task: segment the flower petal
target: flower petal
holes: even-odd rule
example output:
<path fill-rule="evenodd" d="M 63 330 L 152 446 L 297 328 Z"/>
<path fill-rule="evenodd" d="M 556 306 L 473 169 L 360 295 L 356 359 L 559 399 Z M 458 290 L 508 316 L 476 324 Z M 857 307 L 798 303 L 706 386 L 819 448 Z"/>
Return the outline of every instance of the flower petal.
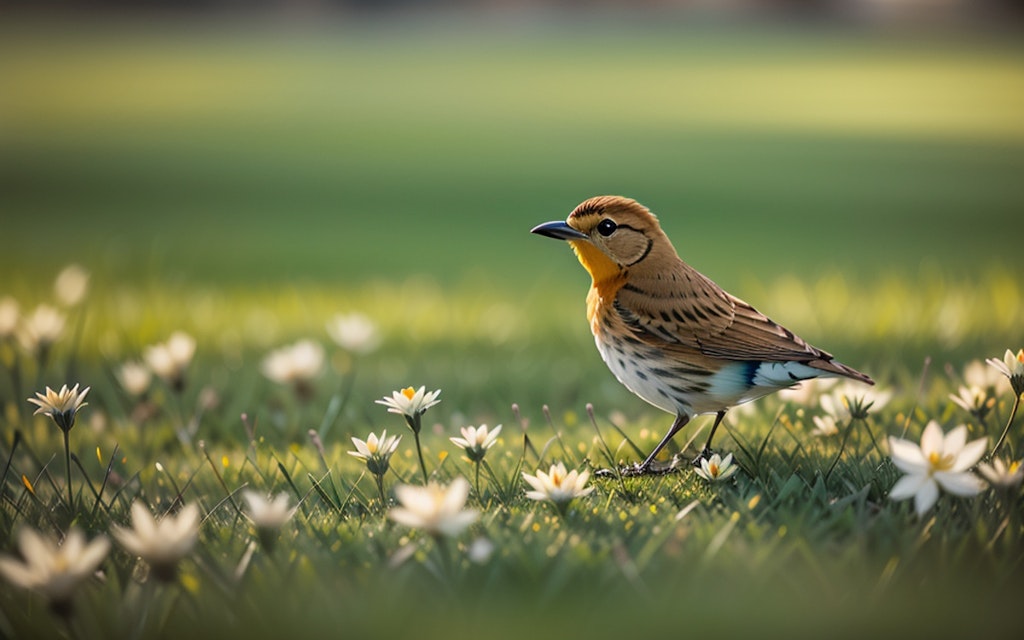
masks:
<path fill-rule="evenodd" d="M 964 471 L 974 466 L 981 459 L 988 447 L 988 438 L 984 437 L 975 440 L 965 445 L 962 449 L 950 470 L 953 472 L 959 472 Z"/>
<path fill-rule="evenodd" d="M 464 477 L 458 476 L 444 491 L 443 498 L 438 510 L 441 514 L 453 514 L 458 512 L 464 507 L 470 491 L 470 484 Z"/>
<path fill-rule="evenodd" d="M 77 565 L 77 569 L 83 573 L 91 573 L 106 557 L 110 549 L 110 542 L 108 538 L 101 535 L 92 540 L 78 556 L 76 561 Z"/>
<path fill-rule="evenodd" d="M 985 487 L 983 481 L 972 474 L 968 472 L 935 472 L 934 477 L 935 481 L 946 491 L 952 494 L 963 497 L 968 497 L 978 495 Z"/>
<path fill-rule="evenodd" d="M 479 518 L 479 512 L 476 510 L 466 510 L 452 514 L 442 519 L 438 524 L 438 529 L 441 534 L 451 537 L 454 537 L 459 535 Z"/>
<path fill-rule="evenodd" d="M 538 492 L 544 492 L 546 486 L 543 480 L 539 477 L 542 472 L 538 471 L 538 476 L 534 476 L 526 473 L 522 474 L 523 478 L 532 488 Z"/>
<path fill-rule="evenodd" d="M 925 482 L 929 481 L 928 476 L 923 474 L 906 475 L 900 478 L 889 492 L 889 497 L 894 500 L 905 500 L 917 494 Z"/>
<path fill-rule="evenodd" d="M 152 538 L 157 534 L 156 525 L 156 521 L 147 507 L 143 505 L 140 500 L 133 502 L 130 510 L 132 527 L 141 539 L 147 540 Z"/>
<path fill-rule="evenodd" d="M 22 588 L 31 589 L 36 587 L 39 583 L 40 576 L 27 565 L 18 561 L 11 557 L 0 557 L 0 576 L 2 576 L 9 582 Z"/>
<path fill-rule="evenodd" d="M 900 470 L 906 473 L 914 473 L 921 472 L 927 469 L 928 465 L 920 447 L 916 444 L 910 441 L 889 436 L 890 456 L 895 466 Z"/>
<path fill-rule="evenodd" d="M 422 516 L 407 509 L 402 507 L 394 507 L 388 511 L 388 517 L 400 524 L 413 528 L 420 528 L 425 522 Z"/>
<path fill-rule="evenodd" d="M 943 452 L 943 447 L 945 440 L 943 432 L 937 421 L 931 420 L 926 426 L 922 434 L 920 449 L 924 458 L 928 458 L 932 454 L 937 452 L 940 456 Z"/>
<path fill-rule="evenodd" d="M 943 444 L 942 453 L 957 455 L 963 448 L 966 442 L 968 433 L 966 425 L 960 425 L 953 429 L 945 436 Z"/>
<path fill-rule="evenodd" d="M 417 517 L 421 517 L 422 515 L 433 511 L 433 502 L 428 489 L 424 487 L 419 487 L 411 485 L 398 485 L 394 490 L 397 499 L 406 512 L 418 514 Z"/>
<path fill-rule="evenodd" d="M 919 517 L 922 516 L 934 505 L 938 498 L 939 494 L 939 489 L 935 481 L 929 478 L 920 488 L 915 497 L 915 509 Z"/>
<path fill-rule="evenodd" d="M 56 551 L 52 542 L 41 534 L 30 528 L 24 528 L 19 535 L 18 542 L 19 548 L 27 566 L 36 570 L 48 568 Z"/>

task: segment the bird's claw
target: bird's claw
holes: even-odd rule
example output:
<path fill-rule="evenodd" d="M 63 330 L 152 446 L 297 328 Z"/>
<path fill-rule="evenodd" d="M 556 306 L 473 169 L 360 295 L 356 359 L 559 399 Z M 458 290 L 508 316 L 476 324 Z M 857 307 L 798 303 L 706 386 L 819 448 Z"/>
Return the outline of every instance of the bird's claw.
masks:
<path fill-rule="evenodd" d="M 704 447 L 700 453 L 696 457 L 691 460 L 690 464 L 695 467 L 701 467 L 701 462 L 704 460 L 709 460 L 714 453 L 710 448 Z"/>
<path fill-rule="evenodd" d="M 654 475 L 663 475 L 677 471 L 678 467 L 674 461 L 664 462 L 653 461 L 646 465 L 640 463 L 636 463 L 625 465 L 619 468 L 617 472 L 611 469 L 600 469 L 594 473 L 595 477 L 603 478 L 630 477 L 638 477 Z"/>

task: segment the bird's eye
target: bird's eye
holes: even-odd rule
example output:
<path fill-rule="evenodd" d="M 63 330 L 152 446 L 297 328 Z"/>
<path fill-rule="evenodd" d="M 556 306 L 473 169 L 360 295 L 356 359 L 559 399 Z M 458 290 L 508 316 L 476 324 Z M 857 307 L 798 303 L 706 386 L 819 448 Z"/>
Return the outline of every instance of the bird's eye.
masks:
<path fill-rule="evenodd" d="M 612 220 L 606 218 L 597 225 L 597 229 L 599 233 L 603 236 L 607 237 L 611 235 L 615 231 L 617 227 L 616 223 Z"/>

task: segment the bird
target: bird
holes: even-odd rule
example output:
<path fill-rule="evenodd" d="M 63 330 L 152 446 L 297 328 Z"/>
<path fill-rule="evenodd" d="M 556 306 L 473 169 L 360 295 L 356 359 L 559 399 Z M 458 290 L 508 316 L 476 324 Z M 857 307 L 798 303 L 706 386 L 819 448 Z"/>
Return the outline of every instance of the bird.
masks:
<path fill-rule="evenodd" d="M 846 377 L 872 386 L 875 382 L 867 375 L 835 360 L 829 353 L 810 344 L 721 287 L 682 260 L 652 211 L 632 198 L 605 195 L 589 198 L 574 208 L 566 220 L 543 223 L 530 230 L 534 234 L 567 241 L 592 280 L 587 297 L 587 316 L 600 356 L 619 382 L 640 398 L 676 417 L 663 438 L 643 462 L 623 468 L 623 475 L 636 476 L 665 472 L 673 468 L 655 466 L 655 459 L 675 435 L 698 415 L 716 414 L 705 447 L 694 463 L 710 454 L 714 434 L 729 408 L 818 377 Z"/>

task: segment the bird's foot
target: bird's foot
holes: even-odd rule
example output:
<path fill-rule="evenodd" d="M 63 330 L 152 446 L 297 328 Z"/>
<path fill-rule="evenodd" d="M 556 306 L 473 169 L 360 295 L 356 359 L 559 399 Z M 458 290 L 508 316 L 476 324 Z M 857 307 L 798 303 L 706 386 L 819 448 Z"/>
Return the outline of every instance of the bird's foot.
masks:
<path fill-rule="evenodd" d="M 606 478 L 614 478 L 618 476 L 625 477 L 639 477 L 653 475 L 663 475 L 677 471 L 678 467 L 674 460 L 666 462 L 653 461 L 646 465 L 639 463 L 635 463 L 622 466 L 617 472 L 611 469 L 600 469 L 594 473 L 595 477 Z"/>
<path fill-rule="evenodd" d="M 693 458 L 690 464 L 695 467 L 701 467 L 701 462 L 704 460 L 709 460 L 714 453 L 714 451 L 709 448 L 705 447 L 695 458 Z"/>

